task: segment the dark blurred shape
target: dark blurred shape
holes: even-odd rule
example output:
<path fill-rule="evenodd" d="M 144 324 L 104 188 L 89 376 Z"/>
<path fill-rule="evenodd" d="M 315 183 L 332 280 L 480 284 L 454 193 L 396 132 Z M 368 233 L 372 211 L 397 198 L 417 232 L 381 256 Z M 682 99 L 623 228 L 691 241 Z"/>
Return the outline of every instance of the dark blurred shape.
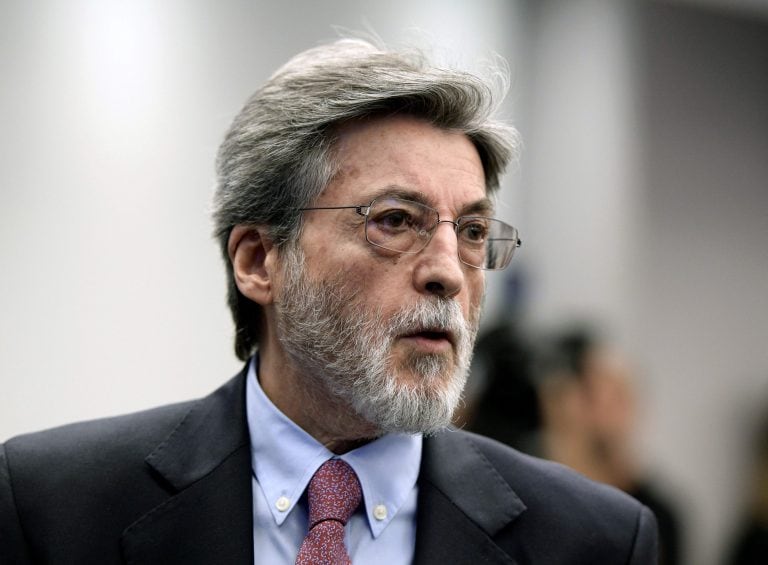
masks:
<path fill-rule="evenodd" d="M 503 323 L 484 333 L 478 340 L 473 361 L 473 377 L 481 380 L 482 391 L 477 401 L 469 405 L 465 427 L 483 435 L 493 438 L 527 453 L 539 454 L 538 437 L 541 423 L 537 390 L 532 379 L 532 358 L 531 349 L 515 326 Z"/>
<path fill-rule="evenodd" d="M 630 487 L 623 490 L 652 510 L 656 517 L 658 525 L 660 546 L 659 551 L 659 565 L 675 565 L 682 563 L 681 554 L 682 550 L 681 541 L 682 535 L 678 514 L 673 505 L 666 495 L 658 490 L 653 481 L 646 477 L 637 479 Z"/>
<path fill-rule="evenodd" d="M 768 562 L 768 415 L 759 427 L 755 438 L 753 451 L 754 457 L 747 511 L 739 530 L 736 535 L 726 563 L 730 565 L 763 565 Z"/>
<path fill-rule="evenodd" d="M 731 565 L 764 565 L 768 559 L 768 526 L 754 520 L 745 524 L 737 540 L 728 563 Z"/>
<path fill-rule="evenodd" d="M 595 480 L 616 486 L 636 498 L 654 511 L 660 527 L 660 565 L 678 565 L 681 561 L 681 535 L 678 517 L 671 503 L 655 484 L 641 471 L 634 458 L 632 437 L 636 426 L 636 402 L 629 363 L 619 351 L 610 347 L 589 327 L 579 326 L 563 329 L 548 339 L 538 340 L 536 349 L 516 326 L 502 324 L 485 333 L 478 342 L 472 374 L 486 384 L 477 400 L 467 411 L 465 427 L 503 442 L 528 453 L 560 462 Z"/>

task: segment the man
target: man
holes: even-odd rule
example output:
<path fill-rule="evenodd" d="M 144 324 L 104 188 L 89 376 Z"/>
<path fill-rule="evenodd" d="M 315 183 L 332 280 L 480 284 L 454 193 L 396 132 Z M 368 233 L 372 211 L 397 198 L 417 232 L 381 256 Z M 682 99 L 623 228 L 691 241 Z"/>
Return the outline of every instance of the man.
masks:
<path fill-rule="evenodd" d="M 71 426 L 9 440 L 0 454 L 0 560 L 4 563 L 347 563 L 527 563 L 652 563 L 655 558 L 655 521 L 647 509 L 615 490 L 593 484 L 561 467 L 531 459 L 489 440 L 446 428 L 461 395 L 480 314 L 485 271 L 505 268 L 519 242 L 516 229 L 494 219 L 490 196 L 515 148 L 513 130 L 490 120 L 491 90 L 474 76 L 430 67 L 418 59 L 384 51 L 362 41 L 344 40 L 302 53 L 277 72 L 245 105 L 219 150 L 215 226 L 229 272 L 229 302 L 236 325 L 236 353 L 247 362 L 243 372 L 206 399 L 107 420 Z"/>

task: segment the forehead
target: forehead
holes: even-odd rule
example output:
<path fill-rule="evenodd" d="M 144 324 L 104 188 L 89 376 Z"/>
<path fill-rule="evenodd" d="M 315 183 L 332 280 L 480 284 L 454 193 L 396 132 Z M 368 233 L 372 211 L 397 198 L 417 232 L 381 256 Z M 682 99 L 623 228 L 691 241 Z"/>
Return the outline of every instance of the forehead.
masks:
<path fill-rule="evenodd" d="M 337 173 L 317 200 L 319 205 L 363 204 L 382 194 L 395 193 L 401 196 L 411 194 L 414 198 L 430 205 L 445 213 L 459 213 L 465 208 L 478 206 L 481 201 L 484 207 L 488 206 L 483 166 L 476 148 L 466 134 L 436 127 L 421 119 L 409 116 L 389 116 L 346 124 L 338 130 L 334 153 Z"/>

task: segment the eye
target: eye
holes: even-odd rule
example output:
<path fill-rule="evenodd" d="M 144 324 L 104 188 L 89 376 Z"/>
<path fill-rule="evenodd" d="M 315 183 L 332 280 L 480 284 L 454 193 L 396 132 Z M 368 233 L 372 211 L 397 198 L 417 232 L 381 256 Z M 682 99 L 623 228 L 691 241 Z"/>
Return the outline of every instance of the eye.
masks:
<path fill-rule="evenodd" d="M 479 218 L 472 218 L 461 224 L 460 229 L 460 235 L 461 239 L 469 243 L 484 243 L 487 238 L 489 229 L 487 224 L 488 223 Z"/>
<path fill-rule="evenodd" d="M 372 223 L 375 228 L 385 233 L 392 235 L 413 231 L 418 232 L 423 231 L 430 209 L 417 203 L 395 198 L 388 198 L 374 203 L 371 209 L 369 219 L 369 228 Z"/>
<path fill-rule="evenodd" d="M 406 211 L 399 209 L 391 209 L 380 212 L 374 219 L 377 225 L 383 229 L 394 230 L 409 228 L 413 226 L 413 216 Z"/>

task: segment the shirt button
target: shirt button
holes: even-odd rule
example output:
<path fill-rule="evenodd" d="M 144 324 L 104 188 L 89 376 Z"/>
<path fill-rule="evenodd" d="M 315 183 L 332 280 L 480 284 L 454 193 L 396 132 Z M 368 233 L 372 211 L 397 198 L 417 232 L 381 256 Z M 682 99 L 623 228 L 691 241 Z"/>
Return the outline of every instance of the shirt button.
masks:
<path fill-rule="evenodd" d="M 281 512 L 285 512 L 289 508 L 290 504 L 290 500 L 286 497 L 282 496 L 277 499 L 277 500 L 275 504 L 276 508 Z"/>
<path fill-rule="evenodd" d="M 382 504 L 378 504 L 380 505 L 375 506 L 373 513 L 375 518 L 380 521 L 386 519 L 388 512 L 386 506 Z"/>

